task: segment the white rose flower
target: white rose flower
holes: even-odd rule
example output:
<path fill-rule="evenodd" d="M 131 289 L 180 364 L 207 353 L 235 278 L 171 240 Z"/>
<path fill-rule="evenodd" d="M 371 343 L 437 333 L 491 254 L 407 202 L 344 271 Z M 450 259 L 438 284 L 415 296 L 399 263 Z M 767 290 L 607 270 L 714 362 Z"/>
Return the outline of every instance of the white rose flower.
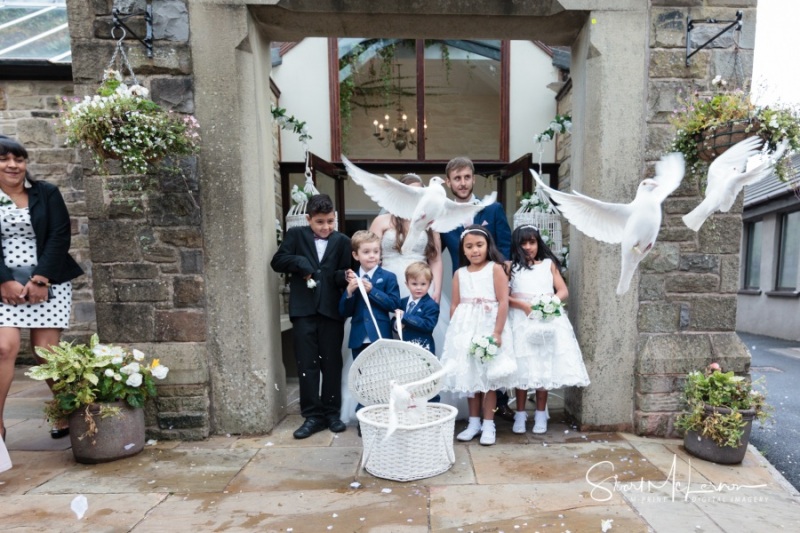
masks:
<path fill-rule="evenodd" d="M 543 318 L 543 314 L 542 312 L 538 310 L 535 310 L 532 312 L 533 318 L 540 320 Z"/>
<path fill-rule="evenodd" d="M 107 369 L 104 371 L 104 375 L 107 377 L 113 378 L 115 374 L 115 372 L 111 369 Z"/>
<path fill-rule="evenodd" d="M 543 312 L 547 314 L 552 314 L 555 310 L 555 306 L 551 303 L 546 303 L 543 308 Z"/>
<path fill-rule="evenodd" d="M 141 374 L 137 372 L 130 375 L 126 381 L 126 385 L 134 387 L 139 387 L 142 383 L 143 378 Z"/>
<path fill-rule="evenodd" d="M 496 355 L 498 351 L 498 347 L 494 344 L 490 344 L 486 350 L 487 353 L 492 356 Z"/>
<path fill-rule="evenodd" d="M 133 357 L 135 361 L 141 361 L 145 358 L 145 354 L 137 349 L 133 349 L 132 351 Z"/>
<path fill-rule="evenodd" d="M 481 348 L 477 348 L 475 351 L 475 357 L 478 358 L 483 358 L 485 354 L 485 351 Z"/>
<path fill-rule="evenodd" d="M 163 365 L 158 365 L 151 369 L 152 375 L 156 378 L 160 380 L 165 379 L 168 373 L 169 368 Z"/>
<path fill-rule="evenodd" d="M 551 300 L 552 303 L 556 305 L 560 305 L 561 303 L 561 301 L 559 297 L 555 296 L 553 296 Z"/>
<path fill-rule="evenodd" d="M 480 347 L 485 349 L 489 346 L 489 342 L 487 338 L 485 337 L 480 337 L 477 343 Z"/>
<path fill-rule="evenodd" d="M 140 372 L 140 366 L 138 363 L 134 362 L 125 366 L 120 369 L 120 372 L 124 374 L 131 375 L 135 374 Z"/>
<path fill-rule="evenodd" d="M 317 287 L 317 283 L 316 282 L 313 278 L 309 278 L 306 283 L 306 284 L 308 288 L 313 290 L 314 289 Z"/>

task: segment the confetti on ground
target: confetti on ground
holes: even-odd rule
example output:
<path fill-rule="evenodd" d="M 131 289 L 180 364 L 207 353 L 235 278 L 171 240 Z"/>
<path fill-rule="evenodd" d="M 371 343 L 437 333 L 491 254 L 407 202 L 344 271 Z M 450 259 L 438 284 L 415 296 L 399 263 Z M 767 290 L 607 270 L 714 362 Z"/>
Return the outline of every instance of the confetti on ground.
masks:
<path fill-rule="evenodd" d="M 612 529 L 612 524 L 614 520 L 613 519 L 609 519 L 605 520 L 601 520 L 601 527 L 602 533 L 606 533 L 610 530 Z"/>
<path fill-rule="evenodd" d="M 75 514 L 78 520 L 82 519 L 88 509 L 88 502 L 87 498 L 83 495 L 78 495 L 71 501 L 70 508 Z"/>
<path fill-rule="evenodd" d="M 350 484 L 350 488 L 357 489 L 362 487 L 361 483 L 357 481 L 355 481 Z"/>
<path fill-rule="evenodd" d="M 383 488 L 381 492 L 383 493 L 387 493 L 387 494 L 392 492 L 392 489 L 388 488 Z"/>
<path fill-rule="evenodd" d="M 150 439 L 146 441 L 146 445 L 148 446 L 152 446 L 157 444 L 159 442 L 155 439 Z"/>
<path fill-rule="evenodd" d="M 270 442 L 265 443 L 265 446 L 268 447 L 275 445 L 270 441 Z"/>

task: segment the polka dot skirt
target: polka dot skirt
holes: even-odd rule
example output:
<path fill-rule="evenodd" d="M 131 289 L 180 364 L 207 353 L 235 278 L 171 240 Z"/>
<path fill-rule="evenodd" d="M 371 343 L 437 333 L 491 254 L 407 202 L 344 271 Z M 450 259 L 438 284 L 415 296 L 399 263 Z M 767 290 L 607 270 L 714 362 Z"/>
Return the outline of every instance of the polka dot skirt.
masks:
<path fill-rule="evenodd" d="M 0 327 L 37 328 L 68 328 L 72 299 L 72 289 L 71 282 L 52 285 L 53 297 L 46 302 L 35 304 L 10 305 L 0 302 Z M 5 264 L 9 267 L 37 265 L 35 234 L 32 228 L 28 208 L 17 208 L 13 203 L 0 205 L 0 232 Z M 0 203 L 5 195 L 0 190 Z"/>

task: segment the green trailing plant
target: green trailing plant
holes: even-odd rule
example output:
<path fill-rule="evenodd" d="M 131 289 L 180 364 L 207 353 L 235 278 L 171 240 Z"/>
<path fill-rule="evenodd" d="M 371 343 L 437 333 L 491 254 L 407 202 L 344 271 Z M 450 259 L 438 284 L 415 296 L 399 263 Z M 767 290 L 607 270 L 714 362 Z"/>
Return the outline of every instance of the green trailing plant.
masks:
<path fill-rule="evenodd" d="M 737 447 L 741 444 L 741 440 L 747 422 L 743 418 L 741 410 L 754 410 L 756 418 L 763 423 L 769 418 L 771 409 L 766 402 L 766 396 L 761 392 L 753 389 L 754 383 L 742 376 L 737 376 L 732 372 L 722 372 L 718 364 L 712 363 L 704 372 L 694 371 L 688 374 L 684 390 L 684 398 L 687 404 L 687 410 L 679 416 L 676 423 L 677 427 L 689 431 L 694 431 L 700 435 L 711 439 L 720 446 Z M 730 409 L 730 413 L 722 413 L 712 408 L 721 407 Z M 759 379 L 755 384 L 761 384 Z"/>

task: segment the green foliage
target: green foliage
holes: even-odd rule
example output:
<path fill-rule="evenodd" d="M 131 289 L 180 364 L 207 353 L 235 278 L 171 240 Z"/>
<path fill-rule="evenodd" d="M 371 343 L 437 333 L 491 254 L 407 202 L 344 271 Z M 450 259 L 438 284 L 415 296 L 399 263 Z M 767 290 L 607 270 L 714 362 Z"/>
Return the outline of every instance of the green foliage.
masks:
<path fill-rule="evenodd" d="M 107 172 L 107 160 L 119 160 L 125 173 L 139 175 L 147 173 L 150 167 L 166 157 L 187 156 L 198 152 L 200 140 L 199 125 L 193 116 L 164 111 L 154 102 L 147 98 L 149 92 L 146 88 L 136 85 L 129 87 L 123 83 L 121 75 L 115 71 L 108 71 L 96 96 L 71 99 L 64 98 L 58 129 L 65 136 L 69 145 L 89 149 L 92 153 L 99 170 Z"/>
<path fill-rule="evenodd" d="M 313 138 L 308 134 L 305 121 L 301 121 L 293 116 L 287 116 L 286 109 L 271 105 L 271 113 L 275 121 L 279 124 L 280 128 L 297 134 L 301 143 L 305 144 L 309 140 Z"/>
<path fill-rule="evenodd" d="M 718 365 L 712 363 L 704 374 L 696 370 L 688 374 L 684 391 L 684 398 L 687 404 L 687 410 L 679 416 L 676 425 L 687 431 L 693 431 L 712 440 L 721 446 L 738 447 L 746 424 L 740 411 L 745 410 L 754 410 L 758 419 L 763 422 L 769 418 L 770 408 L 763 393 L 753 389 L 753 383 L 741 376 L 737 376 L 732 372 L 721 372 Z M 732 410 L 729 414 L 714 410 L 710 413 L 706 412 L 706 407 L 723 407 Z"/>
<path fill-rule="evenodd" d="M 52 380 L 54 397 L 46 408 L 47 417 L 52 420 L 64 418 L 75 411 L 95 403 L 123 401 L 134 407 L 143 407 L 147 399 L 157 395 L 154 379 L 165 379 L 169 369 L 161 364 L 157 358 L 148 363 L 144 354 L 136 349 L 131 350 L 117 346 L 100 344 L 98 336 L 94 334 L 89 345 L 61 342 L 50 349 L 36 348 L 37 355 L 45 360 L 42 364 L 30 368 L 26 375 L 37 380 Z"/>
<path fill-rule="evenodd" d="M 707 174 L 707 163 L 700 160 L 698 147 L 705 132 L 713 133 L 718 128 L 725 127 L 732 122 L 746 122 L 745 132 L 752 131 L 768 142 L 770 150 L 774 150 L 782 139 L 788 138 L 790 151 L 800 150 L 800 114 L 795 107 L 756 107 L 750 100 L 750 92 L 742 89 L 727 90 L 725 81 L 718 77 L 711 82 L 715 89 L 709 93 L 691 91 L 685 94 L 678 92 L 677 105 L 670 118 L 670 123 L 678 129 L 669 148 L 670 152 L 682 152 L 685 157 L 688 173 L 696 178 L 701 178 Z M 776 174 L 785 182 L 789 176 L 790 167 L 789 158 L 784 157 L 776 164 Z"/>

